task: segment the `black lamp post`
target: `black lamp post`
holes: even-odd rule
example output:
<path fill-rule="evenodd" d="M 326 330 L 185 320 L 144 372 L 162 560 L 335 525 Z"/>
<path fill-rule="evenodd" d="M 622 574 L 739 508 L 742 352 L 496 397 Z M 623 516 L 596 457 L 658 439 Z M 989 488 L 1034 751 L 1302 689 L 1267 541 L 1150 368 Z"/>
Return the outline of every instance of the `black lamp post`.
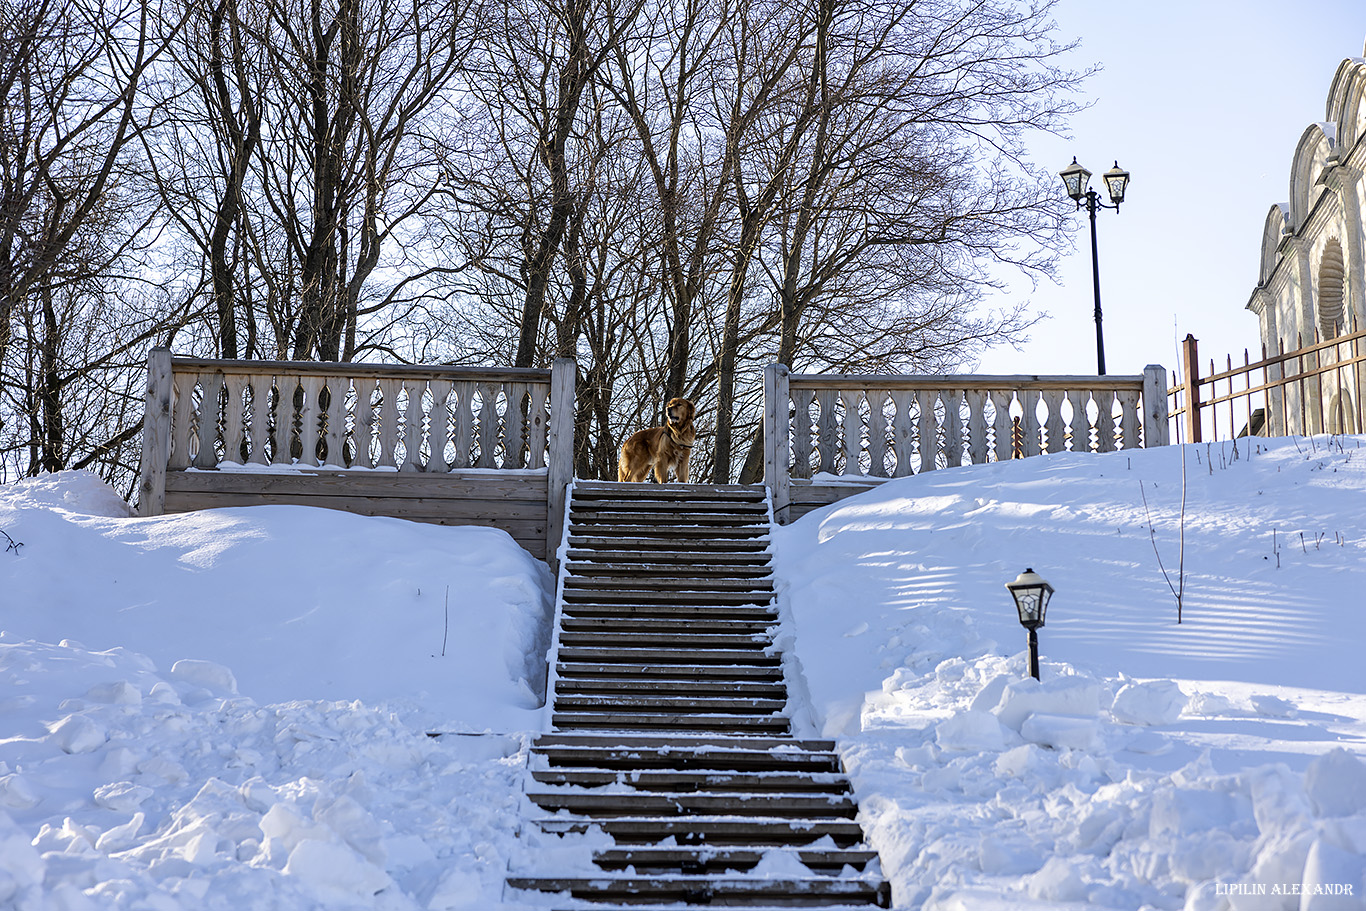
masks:
<path fill-rule="evenodd" d="M 1030 655 L 1029 662 L 1030 673 L 1036 680 L 1040 678 L 1038 650 L 1037 629 L 1045 625 L 1045 614 L 1048 603 L 1054 591 L 1052 586 L 1031 568 L 1027 568 L 1021 575 L 1005 586 L 1010 592 L 1015 602 L 1021 625 L 1027 629 Z"/>
<path fill-rule="evenodd" d="M 1102 316 L 1096 233 L 1096 213 L 1099 208 L 1108 208 L 1118 210 L 1125 197 L 1125 193 L 1130 177 L 1129 172 L 1120 169 L 1116 161 L 1115 166 L 1104 174 L 1103 178 L 1113 205 L 1107 205 L 1100 200 L 1100 195 L 1088 186 L 1091 173 L 1077 162 L 1075 156 L 1072 163 L 1060 173 L 1068 195 L 1076 204 L 1077 209 L 1081 209 L 1084 199 L 1089 214 L 1092 260 L 1098 370 L 1099 375 L 1106 375 L 1102 327 Z"/>

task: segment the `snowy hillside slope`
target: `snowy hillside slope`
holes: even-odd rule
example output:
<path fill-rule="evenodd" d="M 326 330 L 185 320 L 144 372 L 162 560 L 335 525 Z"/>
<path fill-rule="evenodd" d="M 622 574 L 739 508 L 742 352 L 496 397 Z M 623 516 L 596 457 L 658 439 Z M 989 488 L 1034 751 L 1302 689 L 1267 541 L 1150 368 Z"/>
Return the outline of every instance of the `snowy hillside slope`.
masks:
<path fill-rule="evenodd" d="M 1352 437 L 1214 446 L 1092 456 L 1064 455 L 936 472 L 890 483 L 777 530 L 774 546 L 797 725 L 838 739 L 900 909 L 1191 909 L 1366 909 L 1366 512 L 1366 440 Z M 504 894 L 507 863 L 560 848 L 518 839 L 526 745 L 536 729 L 550 591 L 549 573 L 498 531 L 442 528 L 291 507 L 216 510 L 192 516 L 132 520 L 117 497 L 87 474 L 63 474 L 0 487 L 0 527 L 23 545 L 0 559 L 0 908 L 526 909 L 553 900 Z M 1025 638 L 1002 584 L 1030 565 L 1058 588 L 1042 639 L 1043 683 L 1023 680 Z M 1186 462 L 1185 621 L 1180 625 L 1152 543 L 1176 582 L 1183 450 Z"/>
<path fill-rule="evenodd" d="M 794 670 L 815 732 L 839 738 L 876 845 L 906 908 L 1366 909 L 1366 480 L 1366 451 L 1355 437 L 1224 443 L 1095 456 L 1067 454 L 922 474 L 836 504 L 779 531 L 775 541 Z M 1042 683 L 1024 679 L 1025 637 L 1004 584 L 1030 566 L 1057 588 L 1041 636 Z M 1184 525 L 1183 623 L 1162 568 L 1177 588 Z M 1185 457 L 1185 519 L 1180 517 Z"/>

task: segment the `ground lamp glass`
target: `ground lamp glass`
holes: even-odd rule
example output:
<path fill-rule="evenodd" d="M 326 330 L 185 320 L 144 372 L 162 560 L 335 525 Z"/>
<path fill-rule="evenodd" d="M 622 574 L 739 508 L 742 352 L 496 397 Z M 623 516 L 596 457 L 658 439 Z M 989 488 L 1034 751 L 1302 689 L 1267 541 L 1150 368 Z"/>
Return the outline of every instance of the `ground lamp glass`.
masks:
<path fill-rule="evenodd" d="M 1031 568 L 1028 568 L 1012 582 L 1005 584 L 1015 602 L 1020 622 L 1028 631 L 1030 673 L 1036 680 L 1040 678 L 1038 652 L 1037 629 L 1045 625 L 1045 613 L 1054 588 Z"/>
<path fill-rule="evenodd" d="M 1098 374 L 1106 375 L 1102 326 L 1102 315 L 1098 266 L 1098 250 L 1096 236 L 1096 214 L 1098 209 L 1107 208 L 1117 211 L 1124 200 L 1131 174 L 1119 167 L 1117 161 L 1113 168 L 1104 173 L 1102 177 L 1112 204 L 1108 205 L 1101 201 L 1100 194 L 1088 187 L 1092 173 L 1078 163 L 1074 157 L 1072 164 L 1059 173 L 1068 196 L 1075 202 L 1078 209 L 1085 203 L 1089 215 L 1091 243 Z"/>

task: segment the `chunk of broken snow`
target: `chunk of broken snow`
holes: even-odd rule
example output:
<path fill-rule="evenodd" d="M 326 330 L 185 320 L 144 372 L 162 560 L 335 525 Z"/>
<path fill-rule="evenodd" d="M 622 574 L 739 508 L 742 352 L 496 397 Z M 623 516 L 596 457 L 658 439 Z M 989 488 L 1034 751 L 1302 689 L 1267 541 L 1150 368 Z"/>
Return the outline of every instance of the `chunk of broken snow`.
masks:
<path fill-rule="evenodd" d="M 966 711 L 958 714 L 937 725 L 935 732 L 936 743 L 944 750 L 981 752 L 986 751 L 1000 752 L 1006 747 L 1002 725 L 995 716 L 986 711 Z"/>
<path fill-rule="evenodd" d="M 1293 718 L 1297 713 L 1295 704 L 1274 695 L 1264 694 L 1250 696 L 1251 705 L 1258 714 L 1269 717 L 1280 718 Z"/>
<path fill-rule="evenodd" d="M 1188 702 L 1189 711 L 1193 714 L 1211 716 L 1216 716 L 1230 713 L 1234 707 L 1232 701 L 1223 695 L 1206 692 L 1196 692 L 1190 698 Z"/>
<path fill-rule="evenodd" d="M 1305 788 L 1317 814 L 1325 818 L 1352 816 L 1366 809 L 1366 763 L 1340 746 L 1316 758 L 1309 764 L 1305 774 Z"/>
<path fill-rule="evenodd" d="M 1091 750 L 1097 745 L 1099 731 L 1097 721 L 1091 718 L 1043 713 L 1035 713 L 1026 718 L 1020 729 L 1021 735 L 1030 742 L 1060 749 Z"/>
<path fill-rule="evenodd" d="M 1075 864 L 1071 859 L 1053 855 L 1037 872 L 1025 877 L 1024 884 L 1027 891 L 1032 897 L 1053 902 L 1078 902 L 1086 899 L 1086 886 L 1075 868 Z"/>
<path fill-rule="evenodd" d="M 90 719 L 82 715 L 69 715 L 50 727 L 50 740 L 65 753 L 72 754 L 91 752 L 103 746 L 107 738 L 105 730 Z"/>
<path fill-rule="evenodd" d="M 1248 835 L 1255 830 L 1251 802 L 1244 797 L 1227 792 L 1200 788 L 1168 788 L 1158 792 L 1154 797 L 1149 822 L 1149 836 L 1154 839 L 1170 839 L 1214 830 L 1231 833 L 1236 829 L 1247 829 Z"/>
<path fill-rule="evenodd" d="M 94 793 L 94 802 L 101 807 L 119 812 L 136 812 L 143 802 L 153 795 L 154 791 L 150 788 L 127 781 L 120 781 L 99 786 Z"/>
<path fill-rule="evenodd" d="M 1175 723 L 1187 705 L 1187 699 L 1177 683 L 1170 680 L 1158 680 L 1142 683 L 1129 683 L 1122 687 L 1116 695 L 1111 710 L 1112 717 L 1123 723 L 1145 725 L 1165 725 Z"/>
<path fill-rule="evenodd" d="M 315 839 L 304 839 L 291 851 L 283 873 L 295 876 L 311 885 L 321 894 L 339 903 L 352 902 L 356 897 L 371 898 L 392 883 L 385 871 L 367 861 L 349 846 L 338 842 Z"/>
<path fill-rule="evenodd" d="M 1311 845 L 1302 876 L 1300 911 L 1336 911 L 1340 909 L 1356 909 L 1361 907 L 1361 891 L 1366 882 L 1366 858 L 1358 853 L 1346 851 L 1331 844 L 1323 838 L 1319 838 Z"/>
<path fill-rule="evenodd" d="M 26 778 L 19 773 L 12 773 L 0 777 L 0 806 L 16 809 L 29 809 L 36 806 L 41 802 L 42 798 Z"/>
<path fill-rule="evenodd" d="M 1001 723 L 1017 732 L 1028 716 L 1038 713 L 1053 715 L 1095 717 L 1100 710 L 1100 687 L 1096 681 L 1080 676 L 1064 676 L 1052 678 L 1042 683 L 1030 677 L 1012 681 L 1004 689 L 994 711 Z"/>
<path fill-rule="evenodd" d="M 231 670 L 217 663 L 195 659 L 181 659 L 172 666 L 170 675 L 179 681 L 204 687 L 215 692 L 230 694 L 237 694 L 237 683 Z"/>
<path fill-rule="evenodd" d="M 94 686 L 86 693 L 86 698 L 94 702 L 119 705 L 140 705 L 142 701 L 142 694 L 136 686 L 126 680 Z"/>

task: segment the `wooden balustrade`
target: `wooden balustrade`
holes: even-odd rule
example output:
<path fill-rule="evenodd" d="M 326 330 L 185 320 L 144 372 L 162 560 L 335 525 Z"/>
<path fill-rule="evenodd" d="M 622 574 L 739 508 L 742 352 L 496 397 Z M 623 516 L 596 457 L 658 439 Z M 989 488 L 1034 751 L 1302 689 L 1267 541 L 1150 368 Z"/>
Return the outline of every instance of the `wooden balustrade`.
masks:
<path fill-rule="evenodd" d="M 1100 451 L 1168 444 L 1165 377 L 1159 365 L 1134 376 L 886 376 L 795 375 L 776 363 L 765 372 L 765 476 L 779 521 L 786 521 L 851 492 L 850 488 L 940 468 L 1066 451 Z"/>
<path fill-rule="evenodd" d="M 462 521 L 506 527 L 540 556 L 553 556 L 562 526 L 564 490 L 572 474 L 573 361 L 557 361 L 552 370 L 462 368 L 298 362 L 230 361 L 172 357 L 167 349 L 155 349 L 150 357 L 140 508 L 144 514 L 250 502 L 303 502 L 371 514 L 387 514 L 451 524 Z M 338 484 L 337 476 L 368 469 L 381 476 L 362 483 Z"/>

